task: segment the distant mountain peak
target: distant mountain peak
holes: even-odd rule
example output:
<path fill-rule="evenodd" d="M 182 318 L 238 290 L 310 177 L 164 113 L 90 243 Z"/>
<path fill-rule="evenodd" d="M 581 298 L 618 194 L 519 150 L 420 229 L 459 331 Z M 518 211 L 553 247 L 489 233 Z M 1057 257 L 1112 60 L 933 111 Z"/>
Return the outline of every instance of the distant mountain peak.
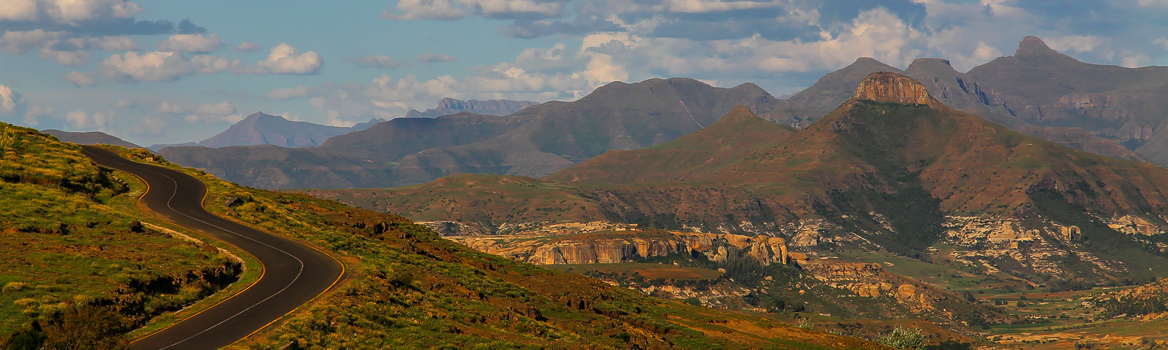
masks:
<path fill-rule="evenodd" d="M 951 62 L 947 59 L 939 58 L 918 58 L 913 60 L 909 67 L 916 65 L 922 65 L 931 66 L 938 65 L 951 66 Z"/>
<path fill-rule="evenodd" d="M 1014 55 L 1016 57 L 1036 57 L 1052 55 L 1060 55 L 1058 52 L 1052 49 L 1041 39 L 1035 36 L 1026 36 L 1020 43 L 1018 48 Z"/>
<path fill-rule="evenodd" d="M 888 72 L 876 72 L 868 75 L 858 86 L 853 97 L 857 100 L 864 100 L 908 104 L 932 104 L 933 98 L 929 95 L 925 86 L 918 82 L 904 75 Z"/>
<path fill-rule="evenodd" d="M 451 115 L 466 111 L 478 114 L 500 116 L 512 114 L 526 107 L 538 104 L 537 102 L 529 101 L 497 100 L 460 100 L 448 97 L 444 97 L 438 103 L 436 108 L 423 111 L 411 110 L 406 114 L 405 118 L 435 118 L 440 116 Z"/>

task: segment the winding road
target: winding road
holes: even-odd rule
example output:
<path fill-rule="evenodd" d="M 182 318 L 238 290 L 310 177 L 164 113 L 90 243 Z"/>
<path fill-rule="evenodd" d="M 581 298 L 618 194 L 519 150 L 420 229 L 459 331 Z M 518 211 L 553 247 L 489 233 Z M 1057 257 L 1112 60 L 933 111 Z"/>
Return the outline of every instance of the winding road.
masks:
<path fill-rule="evenodd" d="M 130 348 L 138 350 L 173 349 L 214 349 L 229 345 L 254 333 L 315 298 L 335 285 L 345 273 L 344 265 L 337 260 L 311 247 L 216 216 L 206 211 L 202 205 L 207 189 L 203 183 L 190 175 L 170 169 L 129 161 L 108 150 L 90 146 L 82 146 L 85 154 L 97 164 L 131 173 L 139 177 L 148 184 L 148 191 L 139 199 L 147 208 L 163 218 L 183 227 L 200 232 L 242 249 L 257 258 L 264 268 L 261 278 L 243 291 L 209 308 L 167 328 L 133 341 Z"/>

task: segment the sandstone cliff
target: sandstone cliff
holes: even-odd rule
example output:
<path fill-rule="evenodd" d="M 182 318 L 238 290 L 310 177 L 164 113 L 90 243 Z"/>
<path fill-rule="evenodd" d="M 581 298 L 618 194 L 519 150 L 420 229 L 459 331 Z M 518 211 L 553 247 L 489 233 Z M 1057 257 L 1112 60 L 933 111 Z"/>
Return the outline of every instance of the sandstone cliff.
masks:
<path fill-rule="evenodd" d="M 577 264 L 630 262 L 639 259 L 662 256 L 678 253 L 693 254 L 703 254 L 712 261 L 725 261 L 731 249 L 742 251 L 765 266 L 773 263 L 788 264 L 788 250 L 786 240 L 778 237 L 756 237 L 732 234 L 680 232 L 676 231 L 647 231 L 629 230 L 625 231 L 609 231 L 553 236 L 529 235 L 475 236 L 456 236 L 448 238 L 484 252 L 513 258 L 537 264 Z"/>

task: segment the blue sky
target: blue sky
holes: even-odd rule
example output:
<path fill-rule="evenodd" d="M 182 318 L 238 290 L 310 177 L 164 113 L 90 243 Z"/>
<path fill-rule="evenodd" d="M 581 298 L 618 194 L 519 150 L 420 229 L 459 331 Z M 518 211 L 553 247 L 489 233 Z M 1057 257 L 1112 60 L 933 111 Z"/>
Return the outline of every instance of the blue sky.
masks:
<path fill-rule="evenodd" d="M 1063 1 L 1047 0 L 784 0 L 780 1 L 652 0 L 424 0 L 324 2 L 320 1 L 0 0 L 0 121 L 33 127 L 77 131 L 100 130 L 143 145 L 197 141 L 212 136 L 255 110 L 323 124 L 350 125 L 376 117 L 391 118 L 433 107 L 442 96 L 465 99 L 574 100 L 615 79 L 630 82 L 656 77 L 693 77 L 722 87 L 753 81 L 777 96 L 799 91 L 823 75 L 865 55 L 902 68 L 917 57 L 945 57 L 961 72 L 1013 52 L 1022 37 L 1036 34 L 1054 48 L 1086 62 L 1129 66 L 1168 65 L 1168 0 Z"/>

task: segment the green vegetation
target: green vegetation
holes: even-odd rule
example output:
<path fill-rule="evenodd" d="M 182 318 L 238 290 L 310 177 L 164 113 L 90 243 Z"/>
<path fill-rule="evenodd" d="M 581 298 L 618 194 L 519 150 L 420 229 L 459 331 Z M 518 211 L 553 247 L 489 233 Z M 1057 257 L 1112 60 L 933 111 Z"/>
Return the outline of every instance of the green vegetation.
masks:
<path fill-rule="evenodd" d="M 181 309 L 240 279 L 242 266 L 211 245 L 184 242 L 144 225 L 149 216 L 134 210 L 133 203 L 143 190 L 92 164 L 76 145 L 58 142 L 52 137 L 33 130 L 0 123 L 0 211 L 6 214 L 0 218 L 0 251 L 5 252 L 0 264 L 0 344 L 17 349 L 34 348 L 41 343 L 48 349 L 63 341 L 72 344 L 83 338 L 112 348 L 126 340 L 121 336 L 129 329 L 142 326 L 160 314 Z"/>

